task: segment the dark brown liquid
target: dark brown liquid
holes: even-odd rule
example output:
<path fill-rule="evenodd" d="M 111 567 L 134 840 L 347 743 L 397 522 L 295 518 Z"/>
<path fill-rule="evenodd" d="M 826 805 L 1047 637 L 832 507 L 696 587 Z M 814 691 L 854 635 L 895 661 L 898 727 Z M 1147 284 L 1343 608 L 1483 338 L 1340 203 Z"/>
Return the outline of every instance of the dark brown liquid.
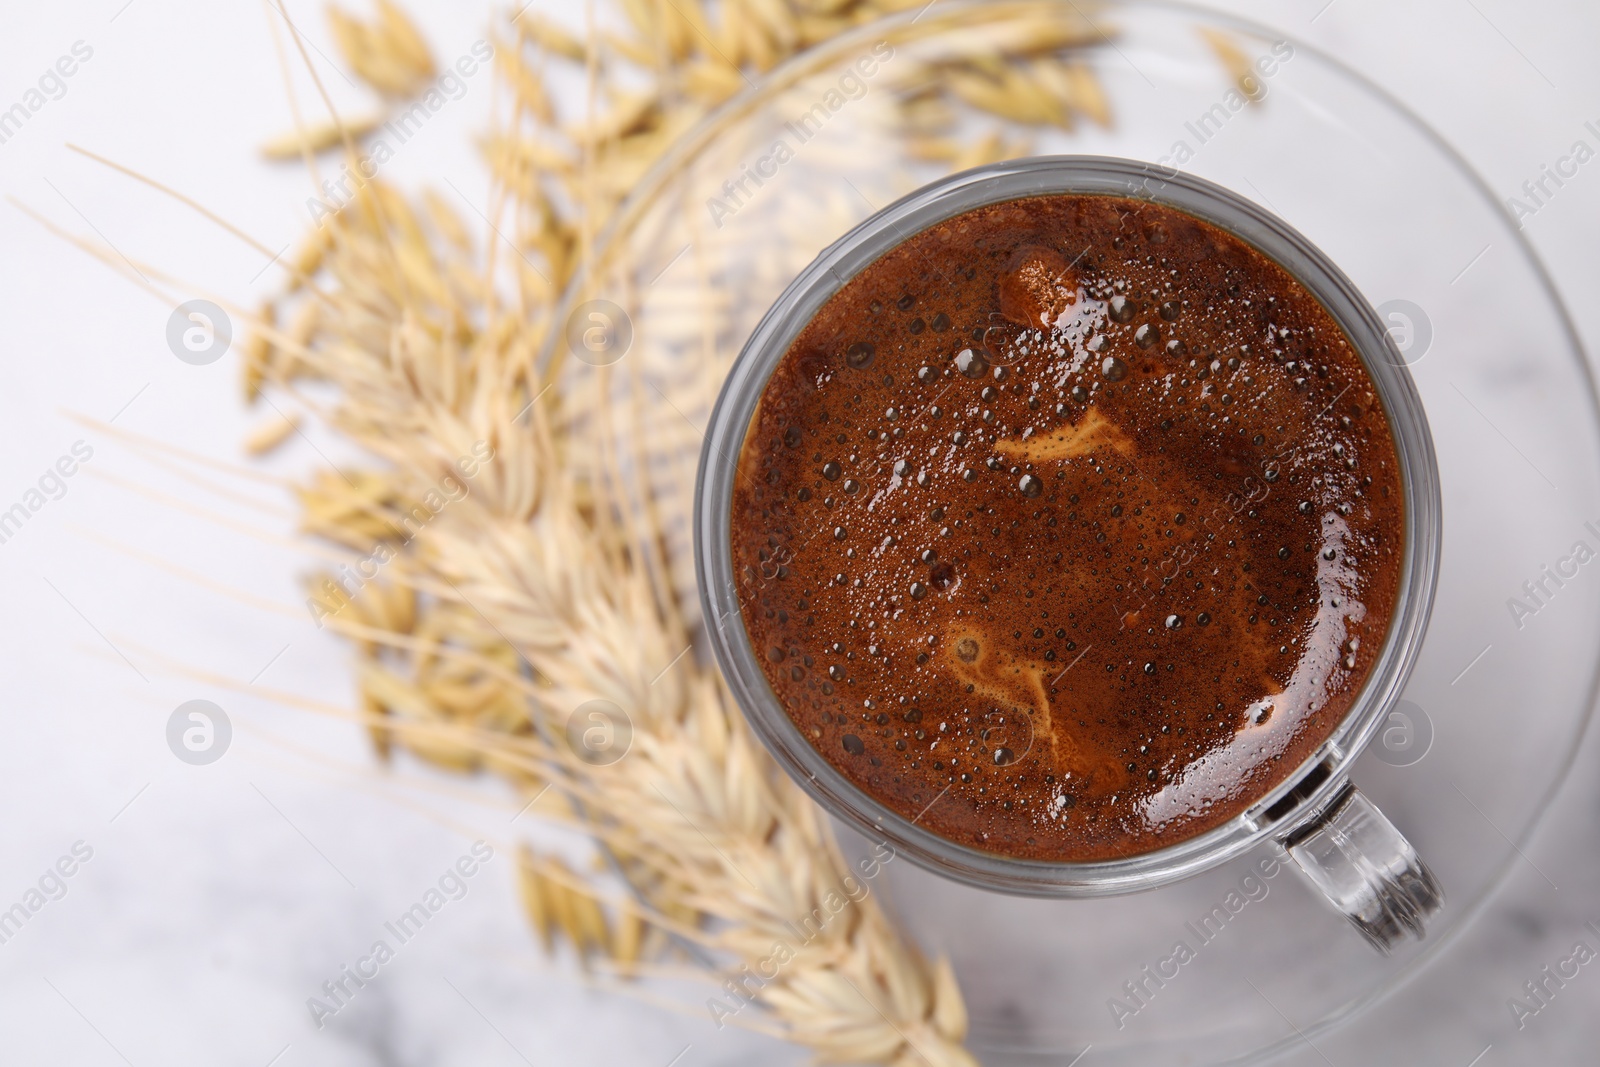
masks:
<path fill-rule="evenodd" d="M 1172 844 L 1226 822 L 1283 781 L 1342 720 L 1382 645 L 1399 583 L 1404 522 L 1397 456 L 1373 384 L 1344 334 L 1321 304 L 1282 268 L 1230 234 L 1174 210 L 1109 196 L 1050 196 L 982 207 L 910 238 L 851 280 L 801 333 L 767 385 L 741 454 L 730 528 L 746 628 L 773 689 L 802 733 L 857 786 L 917 824 L 968 846 L 1035 860 L 1084 861 L 1129 856 Z"/>

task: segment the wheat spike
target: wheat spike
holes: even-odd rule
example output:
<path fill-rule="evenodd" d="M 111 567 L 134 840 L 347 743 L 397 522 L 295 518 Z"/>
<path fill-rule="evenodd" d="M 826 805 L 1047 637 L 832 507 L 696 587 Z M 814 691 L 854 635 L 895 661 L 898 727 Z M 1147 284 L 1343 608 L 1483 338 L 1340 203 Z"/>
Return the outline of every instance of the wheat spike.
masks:
<path fill-rule="evenodd" d="M 717 672 L 691 650 L 697 609 L 663 578 L 678 568 L 659 516 L 622 473 L 649 463 L 649 454 L 619 457 L 609 422 L 632 417 L 604 375 L 570 376 L 534 364 L 552 329 L 556 300 L 587 267 L 594 235 L 682 133 L 773 65 L 834 34 L 924 0 L 617 0 L 619 15 L 590 43 L 524 10 L 497 46 L 496 70 L 515 106 L 480 142 L 496 191 L 474 208 L 493 221 L 487 227 L 446 197 L 409 198 L 375 180 L 304 241 L 284 296 L 264 311 L 246 370 L 252 391 L 316 378 L 338 392 L 332 427 L 383 461 L 366 470 L 310 474 L 298 489 L 304 529 L 359 554 L 387 550 L 381 578 L 352 593 L 331 591 L 319 575 L 310 589 L 353 642 L 366 725 L 381 756 L 399 746 L 444 768 L 501 774 L 538 801 L 528 817 L 582 825 L 606 864 L 590 870 L 523 848 L 517 870 L 526 918 L 547 950 L 565 941 L 582 962 L 626 976 L 674 954 L 723 988 L 786 944 L 788 957 L 738 1005 L 737 1019 L 804 1043 L 823 1061 L 968 1067 L 966 1010 L 949 960 L 930 961 L 894 926 L 867 876 L 844 859 L 823 816 L 755 741 Z M 963 113 L 1059 127 L 1110 118 L 1091 72 L 1070 55 L 1107 37 L 1086 17 L 1051 17 L 940 68 L 937 85 L 896 102 L 918 157 L 958 169 L 1027 150 L 997 130 L 967 139 L 956 134 Z M 386 0 L 373 23 L 329 11 L 345 62 L 394 105 L 425 89 L 434 63 L 411 23 Z M 569 743 L 569 717 L 594 700 L 621 710 L 631 724 L 631 748 L 616 762 L 594 761 Z M 594 113 L 579 121 L 549 89 L 546 60 L 582 63 L 594 79 Z M 680 302 L 685 323 L 717 312 L 692 290 Z M 464 491 L 440 497 L 446 476 Z"/>

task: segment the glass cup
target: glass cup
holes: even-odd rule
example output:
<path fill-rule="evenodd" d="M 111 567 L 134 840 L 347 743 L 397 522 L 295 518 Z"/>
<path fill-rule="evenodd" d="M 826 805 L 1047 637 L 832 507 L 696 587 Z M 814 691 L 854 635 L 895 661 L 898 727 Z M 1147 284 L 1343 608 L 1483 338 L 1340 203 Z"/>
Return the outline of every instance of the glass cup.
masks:
<path fill-rule="evenodd" d="M 1405 361 L 1378 315 L 1345 274 L 1303 236 L 1271 213 L 1216 184 L 1147 162 L 1092 156 L 1050 156 L 979 167 L 932 183 L 879 211 L 827 248 L 791 283 L 757 325 L 725 380 L 705 436 L 696 484 L 694 541 L 700 594 L 713 649 L 731 690 L 757 735 L 787 772 L 830 814 L 940 874 L 989 890 L 1048 897 L 1093 897 L 1155 888 L 1197 874 L 1267 842 L 1281 851 L 1375 947 L 1385 952 L 1409 934 L 1421 938 L 1425 922 L 1444 902 L 1440 885 L 1409 843 L 1349 779 L 1350 767 L 1376 735 L 1400 696 L 1422 643 L 1437 581 L 1441 527 L 1438 471 L 1426 417 Z M 1032 196 L 1063 193 L 1119 196 L 1161 204 L 1204 220 L 1242 239 L 1288 271 L 1318 299 L 1349 336 L 1381 398 L 1398 456 L 1406 507 L 1401 583 L 1383 646 L 1348 714 L 1309 758 L 1243 813 L 1219 827 L 1147 853 L 1102 862 L 1044 862 L 976 850 L 922 828 L 852 785 L 801 733 L 769 686 L 743 624 L 730 540 L 730 512 L 737 460 L 766 383 L 791 343 L 823 304 L 861 270 L 916 233 L 980 206 Z"/>

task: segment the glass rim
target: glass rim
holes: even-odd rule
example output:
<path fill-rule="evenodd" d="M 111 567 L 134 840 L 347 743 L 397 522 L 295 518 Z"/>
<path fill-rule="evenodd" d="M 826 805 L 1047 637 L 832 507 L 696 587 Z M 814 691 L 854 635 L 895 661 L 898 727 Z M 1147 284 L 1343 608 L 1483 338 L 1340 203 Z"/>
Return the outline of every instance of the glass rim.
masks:
<path fill-rule="evenodd" d="M 1148 162 L 1105 156 L 1057 155 L 1006 161 L 954 174 L 928 184 L 874 213 L 823 250 L 769 307 L 734 361 L 713 409 L 700 456 L 694 503 L 694 556 L 705 625 L 717 662 L 748 723 L 786 772 L 829 813 L 927 868 L 973 886 L 1025 895 L 1071 897 L 1108 895 L 1165 885 L 1215 867 L 1273 837 L 1283 839 L 1316 817 L 1332 800 L 1401 693 L 1422 644 L 1437 582 L 1442 524 L 1437 464 L 1421 398 L 1389 331 L 1353 282 L 1317 247 L 1277 215 L 1213 182 Z M 742 621 L 733 566 L 730 531 L 733 481 L 746 434 L 770 376 L 798 334 L 832 295 L 887 251 L 942 221 L 985 205 L 1053 194 L 1104 195 L 1159 204 L 1206 221 L 1245 242 L 1288 271 L 1322 304 L 1349 338 L 1379 394 L 1396 448 L 1404 501 L 1404 542 L 1400 583 L 1384 643 L 1348 713 L 1310 756 L 1242 813 L 1219 826 L 1150 851 L 1112 860 L 1061 862 L 1026 859 L 975 849 L 915 824 L 852 783 L 803 736 L 766 680 Z"/>

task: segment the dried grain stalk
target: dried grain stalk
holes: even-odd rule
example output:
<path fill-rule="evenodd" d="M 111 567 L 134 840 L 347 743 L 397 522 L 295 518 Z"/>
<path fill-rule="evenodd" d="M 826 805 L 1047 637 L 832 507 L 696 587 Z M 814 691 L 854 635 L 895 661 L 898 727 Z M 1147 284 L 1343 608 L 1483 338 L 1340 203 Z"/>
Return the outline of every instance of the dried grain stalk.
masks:
<path fill-rule="evenodd" d="M 619 0 L 620 21 L 587 41 L 524 10 L 496 49 L 511 112 L 482 145 L 508 221 L 493 232 L 515 248 L 476 249 L 450 202 L 426 195 L 417 205 L 374 178 L 302 242 L 285 295 L 267 305 L 246 355 L 247 393 L 317 379 L 338 389 L 331 425 L 379 460 L 369 470 L 310 478 L 299 493 L 305 530 L 382 563 L 380 580 L 346 567 L 309 583 L 314 613 L 355 642 L 362 699 L 375 746 L 385 758 L 397 747 L 450 770 L 494 772 L 533 799 L 530 814 L 585 829 L 607 862 L 597 871 L 524 851 L 518 871 L 528 919 L 547 946 L 567 942 L 581 959 L 625 975 L 652 960 L 674 957 L 715 982 L 708 1006 L 720 1020 L 767 1029 L 807 1045 L 824 1061 L 966 1066 L 966 1011 L 949 961 L 930 961 L 892 925 L 870 880 L 892 856 L 881 848 L 854 868 L 842 856 L 826 820 L 753 739 L 717 673 L 693 654 L 693 611 L 668 588 L 664 541 L 650 508 L 630 499 L 603 419 L 571 418 L 614 402 L 608 377 L 546 378 L 535 366 L 559 296 L 583 267 L 592 236 L 677 137 L 759 72 L 826 38 L 923 0 Z M 1080 117 L 1105 124 L 1110 114 L 1088 69 L 1057 56 L 1105 37 L 1087 18 L 1053 22 L 940 74 L 942 89 L 898 101 L 923 156 L 965 167 L 1021 150 L 998 133 L 964 140 L 955 131 L 959 107 L 1023 123 L 1069 127 Z M 375 22 L 330 14 L 344 58 L 380 94 L 396 102 L 424 90 L 434 68 L 421 36 L 392 4 L 381 1 Z M 573 710 L 598 699 L 622 711 L 633 727 L 627 756 L 607 764 L 568 739 Z M 582 120 L 560 114 L 544 77 L 548 62 L 583 64 L 595 79 L 596 110 Z M 298 142 L 311 150 L 344 140 L 313 129 Z"/>

